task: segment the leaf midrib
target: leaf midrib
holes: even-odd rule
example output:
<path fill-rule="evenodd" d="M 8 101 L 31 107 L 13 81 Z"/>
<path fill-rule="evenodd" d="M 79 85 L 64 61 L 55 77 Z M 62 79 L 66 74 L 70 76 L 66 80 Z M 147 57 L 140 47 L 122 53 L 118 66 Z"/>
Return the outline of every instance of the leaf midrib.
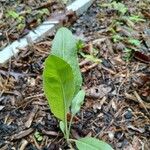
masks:
<path fill-rule="evenodd" d="M 58 74 L 61 86 L 61 89 L 63 97 L 63 105 L 65 106 L 64 111 L 64 118 L 65 122 L 66 122 L 65 118 L 66 120 L 66 99 L 65 92 L 63 86 L 64 85 L 62 81 L 61 76 L 57 70 L 57 74 Z"/>

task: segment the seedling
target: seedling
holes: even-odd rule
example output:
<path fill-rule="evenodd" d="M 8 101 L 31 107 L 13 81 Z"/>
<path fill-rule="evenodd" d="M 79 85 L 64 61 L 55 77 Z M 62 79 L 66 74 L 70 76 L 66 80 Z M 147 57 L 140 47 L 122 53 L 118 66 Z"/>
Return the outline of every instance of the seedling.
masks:
<path fill-rule="evenodd" d="M 133 56 L 133 51 L 135 51 L 129 48 L 125 48 L 124 50 L 125 54 L 124 56 L 124 60 L 128 62 L 129 61 L 131 60 Z"/>
<path fill-rule="evenodd" d="M 7 18 L 10 18 L 16 20 L 17 24 L 17 30 L 19 31 L 24 29 L 25 27 L 25 18 L 24 17 L 20 15 L 16 12 L 12 10 L 9 10 L 6 15 Z"/>
<path fill-rule="evenodd" d="M 60 120 L 60 128 L 63 133 L 66 140 L 69 145 L 73 142 L 75 142 L 76 146 L 79 150 L 113 150 L 110 145 L 104 142 L 97 139 L 91 137 L 87 137 L 76 140 L 77 139 L 71 139 L 70 136 L 70 132 L 73 118 L 80 110 L 81 106 L 83 103 L 85 95 L 85 91 L 83 90 L 79 90 L 81 89 L 82 81 L 81 74 L 78 63 L 77 54 L 77 47 L 76 45 L 77 41 L 72 34 L 67 28 L 60 28 L 56 34 L 56 35 L 53 42 L 51 53 L 52 53 L 45 61 L 45 67 L 43 73 L 43 86 L 45 94 L 49 104 L 50 109 L 54 116 Z M 67 113 L 71 113 L 71 117 L 70 122 L 67 121 Z"/>
<path fill-rule="evenodd" d="M 135 46 L 139 47 L 141 44 L 141 43 L 138 39 L 130 38 L 128 40 L 129 43 Z"/>
<path fill-rule="evenodd" d="M 78 40 L 76 44 L 77 48 L 78 52 L 79 51 L 84 48 L 85 45 L 83 41 L 82 40 Z"/>
<path fill-rule="evenodd" d="M 104 7 L 106 7 L 115 9 L 120 15 L 124 15 L 128 10 L 128 8 L 123 4 L 119 2 L 114 1 L 110 3 L 106 3 L 99 6 Z"/>
<path fill-rule="evenodd" d="M 81 50 L 85 47 L 85 43 L 81 40 L 78 40 L 76 44 L 77 48 L 77 50 L 82 57 L 92 62 L 96 63 L 100 63 L 101 61 L 101 59 L 97 58 L 98 50 L 94 48 L 92 48 L 90 54 L 86 54 Z"/>
<path fill-rule="evenodd" d="M 112 39 L 114 43 L 119 42 L 124 39 L 122 38 L 124 37 L 122 37 L 118 34 L 114 34 L 112 37 Z"/>
<path fill-rule="evenodd" d="M 132 15 L 128 17 L 128 19 L 136 23 L 139 22 L 145 22 L 145 21 L 141 16 L 137 15 Z"/>
<path fill-rule="evenodd" d="M 34 136 L 38 142 L 40 142 L 44 139 L 43 138 L 40 132 L 36 131 L 34 134 Z"/>
<path fill-rule="evenodd" d="M 128 8 L 123 4 L 118 2 L 118 4 L 115 0 L 113 3 L 112 1 L 112 5 L 114 9 L 118 11 L 121 15 L 123 15 L 127 12 Z"/>

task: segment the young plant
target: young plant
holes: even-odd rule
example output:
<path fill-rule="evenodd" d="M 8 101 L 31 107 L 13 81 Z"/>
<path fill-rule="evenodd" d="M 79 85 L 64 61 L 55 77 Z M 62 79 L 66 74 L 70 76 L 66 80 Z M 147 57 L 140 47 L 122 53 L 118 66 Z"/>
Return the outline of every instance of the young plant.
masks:
<path fill-rule="evenodd" d="M 133 55 L 133 50 L 129 48 L 125 48 L 124 51 L 124 57 L 123 57 L 126 62 L 127 60 L 127 62 L 131 60 Z"/>
<path fill-rule="evenodd" d="M 141 16 L 137 15 L 132 15 L 127 18 L 133 22 L 137 23 L 138 22 L 145 22 L 145 21 Z"/>
<path fill-rule="evenodd" d="M 6 16 L 8 18 L 10 18 L 16 21 L 17 23 L 17 30 L 19 31 L 24 29 L 25 27 L 25 18 L 24 17 L 20 15 L 16 12 L 12 10 L 8 10 L 10 11 L 7 11 Z"/>
<path fill-rule="evenodd" d="M 39 142 L 40 142 L 44 139 L 43 138 L 40 132 L 36 131 L 34 134 L 35 139 Z"/>
<path fill-rule="evenodd" d="M 138 39 L 130 38 L 128 40 L 129 43 L 135 46 L 139 47 L 141 44 L 141 43 Z"/>
<path fill-rule="evenodd" d="M 111 9 L 113 8 L 115 10 L 121 15 L 124 15 L 128 10 L 128 9 L 124 4 L 119 2 L 114 1 L 110 3 L 106 3 L 99 6 L 103 7 L 107 7 Z"/>
<path fill-rule="evenodd" d="M 85 44 L 82 40 L 78 40 L 76 46 L 77 46 L 77 50 L 80 55 L 84 58 L 90 61 L 95 63 L 99 63 L 102 62 L 98 57 L 97 59 L 98 50 L 94 48 L 91 48 L 90 52 L 91 50 L 90 54 L 85 54 L 82 50 L 85 46 Z"/>
<path fill-rule="evenodd" d="M 44 91 L 50 107 L 51 112 L 55 115 L 54 116 L 60 120 L 60 128 L 64 135 L 65 139 L 66 139 L 68 144 L 75 142 L 76 146 L 79 150 L 113 150 L 110 145 L 104 142 L 94 138 L 90 137 L 81 138 L 77 140 L 75 139 L 70 139 L 70 131 L 72 123 L 72 121 L 74 117 L 80 110 L 81 105 L 82 105 L 84 100 L 85 94 L 84 90 L 80 90 L 82 82 L 81 74 L 78 63 L 77 53 L 77 49 L 76 45 L 77 41 L 69 30 L 65 28 L 60 28 L 56 34 L 55 38 L 54 39 L 52 47 L 52 52 L 51 50 L 52 55 L 48 56 L 46 60 L 45 61 L 45 65 L 43 73 L 43 85 Z M 70 122 L 67 121 L 67 114 L 70 113 L 71 117 Z"/>

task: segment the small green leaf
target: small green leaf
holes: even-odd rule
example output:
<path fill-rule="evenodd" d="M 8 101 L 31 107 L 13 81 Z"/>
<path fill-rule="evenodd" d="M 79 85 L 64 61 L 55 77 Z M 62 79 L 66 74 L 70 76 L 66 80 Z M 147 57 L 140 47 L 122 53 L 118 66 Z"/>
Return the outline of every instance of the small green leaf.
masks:
<path fill-rule="evenodd" d="M 92 55 L 87 55 L 82 52 L 79 53 L 85 58 L 93 62 L 98 63 L 102 62 L 101 59 L 96 58 L 96 56 L 94 56 L 91 54 Z"/>
<path fill-rule="evenodd" d="M 80 70 L 78 62 L 77 51 L 77 47 L 76 45 L 77 41 L 73 35 L 72 35 L 71 31 L 66 28 L 62 27 L 57 32 L 53 41 L 52 48 L 51 53 L 52 51 L 52 54 L 61 58 L 67 62 L 71 67 L 73 71 L 75 83 L 75 92 L 74 94 L 75 96 L 80 89 L 82 83 L 82 79 Z"/>
<path fill-rule="evenodd" d="M 49 15 L 50 12 L 49 11 L 47 8 L 45 8 L 41 10 L 43 14 L 44 16 L 44 14 Z"/>
<path fill-rule="evenodd" d="M 124 51 L 125 53 L 123 59 L 124 57 L 124 60 L 128 62 L 130 60 L 131 60 L 133 54 L 133 50 L 128 48 L 125 48 Z"/>
<path fill-rule="evenodd" d="M 76 145 L 79 150 L 113 150 L 113 148 L 108 144 L 104 142 L 94 138 L 90 137 L 86 137 L 84 138 L 79 139 L 76 141 Z"/>
<path fill-rule="evenodd" d="M 7 16 L 11 17 L 15 19 L 19 17 L 19 14 L 12 10 L 10 10 L 7 12 Z"/>
<path fill-rule="evenodd" d="M 80 90 L 76 96 L 74 98 L 72 102 L 71 109 L 72 114 L 74 115 L 80 111 L 80 108 L 83 103 L 85 96 L 85 91 L 84 90 Z"/>
<path fill-rule="evenodd" d="M 123 36 L 122 38 L 119 34 L 116 34 L 112 36 L 112 39 L 114 43 L 118 42 L 122 40 L 123 40 Z"/>
<path fill-rule="evenodd" d="M 52 112 L 55 116 L 64 122 L 65 122 L 66 116 L 72 101 L 74 94 L 75 87 L 74 82 L 74 78 L 73 74 L 72 69 L 69 64 L 62 59 L 56 56 L 52 55 L 50 57 L 49 55 L 45 62 L 45 66 L 43 74 L 43 86 L 46 97 L 48 100 L 49 105 Z"/>
<path fill-rule="evenodd" d="M 37 139 L 37 141 L 41 142 L 43 139 L 42 135 L 41 137 L 40 135 Z"/>
<path fill-rule="evenodd" d="M 136 46 L 140 46 L 141 42 L 139 40 L 131 38 L 131 39 L 128 40 L 129 43 L 135 45 Z"/>
<path fill-rule="evenodd" d="M 146 21 L 142 18 L 141 17 L 141 16 L 136 15 L 132 15 L 128 17 L 129 19 L 130 20 L 134 22 L 144 22 Z"/>
<path fill-rule="evenodd" d="M 84 46 L 85 45 L 83 41 L 82 40 L 78 40 L 76 44 L 77 50 L 78 51 L 80 51 Z"/>
<path fill-rule="evenodd" d="M 115 1 L 113 2 L 112 3 L 113 8 L 119 12 L 123 15 L 127 12 L 128 9 L 127 8 L 124 4 L 118 2 L 118 3 Z"/>
<path fill-rule="evenodd" d="M 19 25 L 18 23 L 17 30 L 19 31 L 24 29 L 25 28 L 25 24 L 21 23 Z"/>
<path fill-rule="evenodd" d="M 105 3 L 101 5 L 98 5 L 102 7 L 107 7 L 111 9 L 112 8 L 113 8 L 119 12 L 119 13 L 123 15 L 127 12 L 128 8 L 123 4 L 119 2 L 114 1 L 110 3 Z"/>
<path fill-rule="evenodd" d="M 40 142 L 44 139 L 43 138 L 40 132 L 36 131 L 34 134 L 34 136 L 38 142 Z"/>
<path fill-rule="evenodd" d="M 63 133 L 64 135 L 65 133 L 65 125 L 63 121 L 60 121 L 59 126 L 61 130 Z"/>

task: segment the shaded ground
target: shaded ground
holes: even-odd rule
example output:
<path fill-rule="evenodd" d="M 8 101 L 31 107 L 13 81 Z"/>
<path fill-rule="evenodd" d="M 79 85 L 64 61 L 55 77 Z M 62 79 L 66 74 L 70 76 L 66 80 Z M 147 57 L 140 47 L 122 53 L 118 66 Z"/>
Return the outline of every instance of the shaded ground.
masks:
<path fill-rule="evenodd" d="M 124 2 L 127 9 L 124 14 L 120 14 L 119 10 L 114 9 L 114 6 L 99 6 L 99 3 L 103 4 L 107 1 L 97 1 L 82 17 L 78 19 L 76 23 L 70 29 L 87 44 L 81 44 L 81 50 L 83 53 L 79 52 L 80 66 L 84 81 L 83 87 L 86 91 L 86 99 L 81 111 L 77 116 L 78 119 L 73 126 L 72 136 L 76 138 L 88 135 L 97 137 L 111 144 L 114 149 L 119 150 L 148 150 L 150 149 L 150 121 L 149 117 L 150 103 L 150 62 L 149 64 L 150 47 L 149 36 L 150 18 L 149 16 L 150 12 L 147 1 L 137 2 L 132 3 L 132 1 Z M 60 148 L 67 149 L 67 146 L 63 138 L 57 121 L 50 112 L 45 98 L 43 94 L 42 85 L 42 80 L 41 76 L 43 68 L 43 62 L 49 53 L 53 34 L 39 43 L 34 44 L 27 48 L 21 50 L 20 54 L 16 58 L 11 60 L 4 66 L 0 68 L 1 79 L 0 86 L 1 93 L 0 102 L 0 147 L 4 149 L 15 149 L 22 148 L 25 144 L 25 149 L 45 149 L 56 150 Z M 37 138 L 42 135 L 42 140 Z M 134 19 L 129 17 L 134 15 Z M 102 63 L 98 63 L 101 59 Z M 89 55 L 91 56 L 89 61 Z"/>

